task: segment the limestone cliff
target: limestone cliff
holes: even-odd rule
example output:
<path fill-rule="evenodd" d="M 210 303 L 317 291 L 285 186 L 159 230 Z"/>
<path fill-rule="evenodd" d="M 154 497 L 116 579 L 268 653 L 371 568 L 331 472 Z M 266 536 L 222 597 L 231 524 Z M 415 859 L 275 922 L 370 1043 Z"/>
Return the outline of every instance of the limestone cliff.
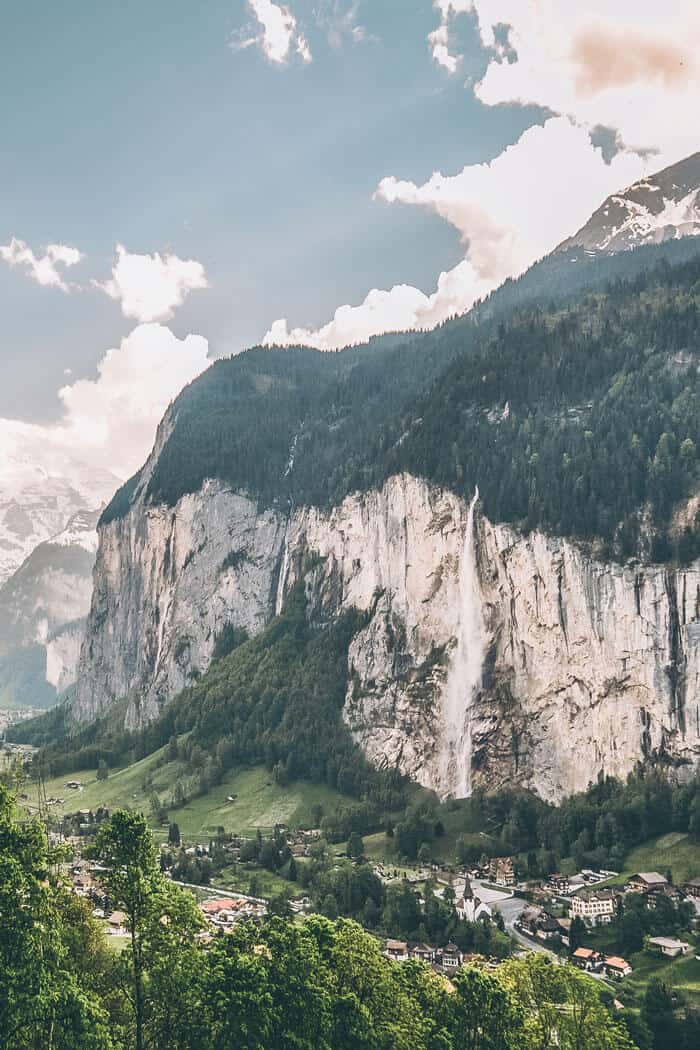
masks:
<path fill-rule="evenodd" d="M 442 794 L 468 792 L 476 784 L 523 783 L 551 800 L 585 787 L 601 773 L 624 775 L 641 759 L 656 758 L 684 775 L 700 758 L 698 683 L 700 632 L 700 568 L 637 567 L 598 563 L 573 544 L 535 532 L 523 537 L 510 527 L 490 522 L 459 498 L 406 474 L 389 479 L 381 490 L 348 497 L 331 511 L 260 509 L 252 499 L 211 481 L 173 506 L 150 505 L 139 495 L 126 515 L 101 527 L 92 607 L 82 654 L 73 716 L 88 720 L 118 698 L 130 695 L 126 722 L 131 727 L 153 718 L 170 696 L 208 666 L 217 632 L 229 621 L 254 633 L 272 617 L 295 580 L 305 579 L 312 615 L 321 621 L 352 605 L 368 613 L 365 625 L 351 642 L 345 720 L 373 763 L 396 765 Z"/>

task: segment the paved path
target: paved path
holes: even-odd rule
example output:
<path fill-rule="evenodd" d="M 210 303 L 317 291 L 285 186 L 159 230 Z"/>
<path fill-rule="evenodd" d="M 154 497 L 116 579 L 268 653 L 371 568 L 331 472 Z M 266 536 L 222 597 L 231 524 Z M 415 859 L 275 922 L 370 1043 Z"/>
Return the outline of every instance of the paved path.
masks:
<path fill-rule="evenodd" d="M 243 899 L 257 903 L 264 904 L 268 903 L 266 899 L 253 897 L 230 888 L 226 889 L 210 885 L 196 884 L 192 884 L 174 879 L 170 879 L 174 884 L 182 887 L 189 888 L 204 892 L 208 894 L 220 894 L 223 899 Z"/>
<path fill-rule="evenodd" d="M 503 917 L 506 930 L 520 945 L 528 950 L 540 952 L 547 955 L 554 960 L 559 961 L 559 957 L 542 943 L 526 937 L 515 928 L 515 923 L 528 903 L 521 898 L 514 896 L 512 891 L 506 890 L 501 892 L 494 890 L 477 880 L 472 880 L 472 886 L 483 901 L 491 907 L 496 907 Z"/>

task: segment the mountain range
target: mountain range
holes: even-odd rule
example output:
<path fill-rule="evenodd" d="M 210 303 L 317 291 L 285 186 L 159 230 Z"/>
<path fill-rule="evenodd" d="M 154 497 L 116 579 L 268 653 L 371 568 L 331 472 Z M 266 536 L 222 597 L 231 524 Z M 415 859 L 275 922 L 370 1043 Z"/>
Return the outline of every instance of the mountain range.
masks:
<path fill-rule="evenodd" d="M 700 518 L 698 514 L 700 247 L 693 210 L 700 180 L 697 156 L 612 198 L 572 240 L 465 316 L 435 330 L 329 354 L 304 348 L 254 350 L 216 363 L 182 392 L 163 418 L 148 462 L 113 498 L 101 515 L 92 597 L 74 693 L 61 711 L 62 733 L 115 750 L 157 746 L 178 730 L 216 750 L 217 761 L 288 761 L 290 733 L 284 711 L 306 718 L 280 677 L 256 679 L 250 716 L 237 706 L 234 666 L 226 679 L 227 636 L 255 649 L 255 666 L 265 667 L 265 645 L 276 645 L 291 605 L 302 600 L 310 629 L 339 631 L 334 667 L 344 682 L 326 693 L 312 676 L 301 690 L 332 704 L 330 740 L 343 731 L 374 766 L 395 768 L 444 796 L 517 783 L 555 801 L 608 774 L 623 777 L 641 762 L 658 763 L 682 779 L 700 758 L 700 714 L 692 685 L 700 671 Z"/>

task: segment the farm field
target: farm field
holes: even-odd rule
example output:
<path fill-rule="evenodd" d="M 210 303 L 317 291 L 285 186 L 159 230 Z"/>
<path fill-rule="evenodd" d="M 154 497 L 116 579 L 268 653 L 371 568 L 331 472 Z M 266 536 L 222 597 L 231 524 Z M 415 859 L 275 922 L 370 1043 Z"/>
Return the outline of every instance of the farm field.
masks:
<path fill-rule="evenodd" d="M 47 779 L 44 783 L 46 797 L 63 798 L 63 805 L 50 807 L 50 811 L 57 815 L 82 809 L 94 810 L 102 806 L 112 809 L 125 808 L 147 811 L 149 807 L 149 794 L 154 790 L 161 794 L 170 791 L 181 772 L 180 763 L 176 762 L 160 765 L 165 749 L 161 749 L 143 759 L 119 770 L 110 771 L 108 778 L 101 781 L 97 780 L 95 769 L 76 771 Z M 31 807 L 37 807 L 39 799 L 39 786 L 35 783 L 29 783 L 24 787 Z M 79 781 L 83 786 L 82 790 L 71 790 L 65 786 L 70 781 Z"/>
<path fill-rule="evenodd" d="M 295 826 L 311 826 L 313 822 L 313 807 L 319 804 L 324 812 L 332 812 L 337 806 L 351 800 L 325 786 L 299 781 L 283 787 L 273 781 L 270 773 L 261 766 L 233 773 L 222 784 L 212 788 L 208 794 L 169 811 L 171 819 L 178 822 L 181 834 L 188 840 L 199 835 L 215 832 L 218 827 L 223 827 L 225 831 L 243 834 L 260 829 L 264 832 L 272 830 L 277 823 Z M 235 800 L 228 801 L 229 796 Z"/>

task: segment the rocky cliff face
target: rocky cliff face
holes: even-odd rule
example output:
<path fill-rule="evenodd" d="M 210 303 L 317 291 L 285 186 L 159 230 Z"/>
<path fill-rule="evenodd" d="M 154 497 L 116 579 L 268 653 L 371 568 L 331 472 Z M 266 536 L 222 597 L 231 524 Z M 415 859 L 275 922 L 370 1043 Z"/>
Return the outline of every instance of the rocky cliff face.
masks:
<path fill-rule="evenodd" d="M 166 699 L 208 666 L 216 634 L 229 621 L 254 633 L 272 617 L 295 580 L 304 579 L 315 619 L 325 619 L 352 605 L 367 612 L 366 624 L 351 642 L 345 720 L 372 762 L 395 765 L 441 793 L 467 793 L 477 784 L 521 783 L 552 800 L 585 787 L 601 773 L 623 776 L 646 757 L 669 763 L 682 777 L 700 758 L 700 569 L 636 568 L 597 563 L 572 544 L 535 532 L 524 538 L 508 527 L 491 523 L 455 496 L 405 474 L 389 480 L 380 491 L 349 497 L 329 513 L 303 507 L 290 515 L 258 508 L 249 498 L 212 481 L 171 508 L 135 502 L 127 516 L 102 527 L 87 638 L 82 651 L 74 716 L 88 720 L 113 701 L 129 694 L 127 724 L 132 727 L 154 717 Z"/>
<path fill-rule="evenodd" d="M 228 491 L 216 482 L 208 482 L 200 493 L 183 497 L 175 507 L 146 507 L 140 499 L 127 516 L 102 527 L 94 577 L 92 608 L 81 657 L 74 712 L 80 720 L 89 720 L 115 700 L 130 694 L 126 725 L 132 728 L 155 717 L 163 703 L 208 666 L 217 633 L 230 621 L 252 633 L 261 629 L 274 613 L 278 566 L 284 535 L 284 520 L 272 512 L 259 513 L 255 503 L 242 495 Z"/>

